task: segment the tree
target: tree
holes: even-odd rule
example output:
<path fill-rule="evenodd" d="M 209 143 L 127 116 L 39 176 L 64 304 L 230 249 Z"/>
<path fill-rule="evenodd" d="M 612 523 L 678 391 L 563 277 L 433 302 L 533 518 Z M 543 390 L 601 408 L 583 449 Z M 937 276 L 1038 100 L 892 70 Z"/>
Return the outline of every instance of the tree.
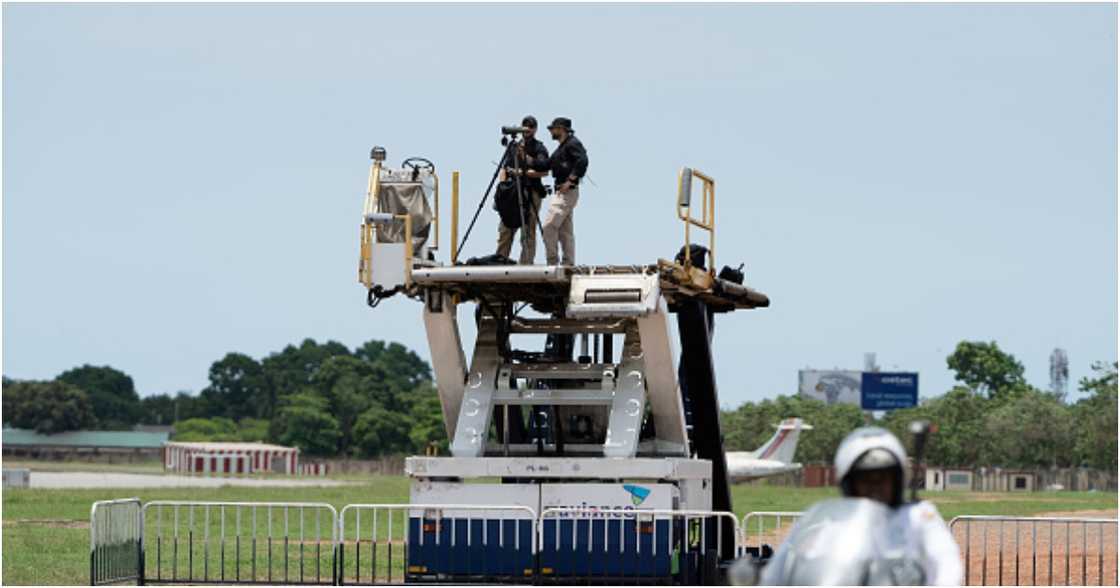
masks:
<path fill-rule="evenodd" d="M 312 378 L 312 383 L 317 391 L 327 400 L 329 412 L 338 420 L 340 431 L 338 453 L 349 454 L 353 443 L 353 428 L 360 415 L 372 405 L 386 399 L 390 394 L 379 386 L 372 366 L 358 358 L 347 355 L 331 357 L 324 361 Z"/>
<path fill-rule="evenodd" d="M 366 457 L 370 457 L 403 452 L 411 449 L 410 426 L 409 421 L 379 405 L 374 405 L 363 413 L 359 418 L 354 428 L 354 433 L 356 445 L 361 455 Z"/>
<path fill-rule="evenodd" d="M 57 380 L 71 384 L 85 392 L 91 405 L 96 421 L 101 429 L 110 430 L 131 429 L 140 419 L 142 412 L 140 401 L 132 380 L 128 375 L 109 366 L 96 367 L 88 364 L 66 371 L 58 376 Z"/>
<path fill-rule="evenodd" d="M 886 415 L 882 424 L 893 432 L 906 446 L 908 452 L 913 453 L 912 438 L 906 427 L 912 420 L 927 419 L 939 429 L 932 435 L 926 450 L 926 462 L 933 465 L 945 466 L 1002 465 L 991 462 L 988 444 L 991 436 L 985 427 L 985 417 L 991 406 L 991 401 L 970 388 L 958 386 L 942 396 L 925 400 L 917 407 L 892 411 Z"/>
<path fill-rule="evenodd" d="M 442 407 L 437 391 L 431 382 L 422 382 L 411 394 L 411 407 L 409 411 L 411 425 L 409 436 L 413 452 L 424 452 L 432 442 L 442 451 L 446 451 L 449 444 L 443 419 Z"/>
<path fill-rule="evenodd" d="M 327 401 L 312 390 L 304 390 L 286 398 L 278 412 L 274 424 L 279 423 L 276 437 L 281 444 L 298 447 L 308 454 L 327 456 L 336 455 L 338 441 L 341 435 L 337 419 L 329 413 Z"/>
<path fill-rule="evenodd" d="M 990 452 L 987 462 L 1005 467 L 1070 467 L 1073 457 L 1072 449 L 1075 437 L 1072 414 L 1054 395 L 1031 389 L 995 407 L 983 420 Z"/>
<path fill-rule="evenodd" d="M 34 430 L 39 433 L 48 434 L 92 428 L 96 426 L 96 420 L 87 394 L 75 386 L 64 382 L 56 381 L 39 382 L 35 381 L 16 381 L 4 379 L 2 389 L 4 422 L 18 428 Z"/>
<path fill-rule="evenodd" d="M 386 407 L 393 410 L 400 410 L 404 404 L 397 397 L 415 390 L 421 383 L 432 381 L 430 366 L 412 351 L 397 342 L 386 345 L 383 341 L 370 340 L 354 351 L 354 356 L 364 361 L 373 368 L 374 382 L 378 390 L 377 399 Z"/>
<path fill-rule="evenodd" d="M 209 372 L 210 385 L 200 393 L 211 412 L 211 416 L 223 416 L 235 419 L 247 417 L 266 417 L 269 413 L 272 396 L 269 383 L 261 364 L 249 356 L 239 353 L 229 353 L 220 360 L 211 365 Z"/>
<path fill-rule="evenodd" d="M 1117 362 L 1111 364 L 1099 363 L 1092 365 L 1096 376 L 1092 378 L 1083 378 L 1078 386 L 1081 391 L 1090 393 L 1090 397 L 1079 400 L 1072 408 L 1075 436 L 1075 464 L 1117 472 L 1118 427 Z"/>
<path fill-rule="evenodd" d="M 223 417 L 213 418 L 191 418 L 176 423 L 174 437 L 176 441 L 196 442 L 211 441 L 238 441 L 237 424 L 231 419 Z"/>
<path fill-rule="evenodd" d="M 311 385 L 313 376 L 322 364 L 330 357 L 351 355 L 349 349 L 340 343 L 331 340 L 321 345 L 308 337 L 297 347 L 290 344 L 280 352 L 269 355 L 260 363 L 268 380 L 268 397 L 264 402 L 266 406 L 263 416 L 271 419 L 286 397 L 301 391 Z"/>
<path fill-rule="evenodd" d="M 966 384 L 974 390 L 995 399 L 1011 396 L 1025 389 L 1024 367 L 1013 355 L 1003 352 L 994 341 L 987 343 L 983 342 L 961 341 L 947 359 L 948 367 L 956 373 L 956 379 Z"/>

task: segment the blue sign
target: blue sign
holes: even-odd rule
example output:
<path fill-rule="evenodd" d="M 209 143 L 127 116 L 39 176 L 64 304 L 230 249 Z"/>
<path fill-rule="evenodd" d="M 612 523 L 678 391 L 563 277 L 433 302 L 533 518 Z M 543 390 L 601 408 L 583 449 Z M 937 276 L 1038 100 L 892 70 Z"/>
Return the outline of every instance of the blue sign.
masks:
<path fill-rule="evenodd" d="M 916 406 L 918 401 L 918 373 L 890 372 L 863 372 L 861 380 L 861 409 L 870 411 L 899 409 Z"/>

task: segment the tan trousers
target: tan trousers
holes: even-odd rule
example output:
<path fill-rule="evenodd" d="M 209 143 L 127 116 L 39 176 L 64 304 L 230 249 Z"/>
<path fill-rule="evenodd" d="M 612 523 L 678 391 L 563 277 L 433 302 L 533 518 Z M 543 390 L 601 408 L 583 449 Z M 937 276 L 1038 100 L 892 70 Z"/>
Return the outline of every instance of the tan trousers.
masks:
<path fill-rule="evenodd" d="M 574 187 L 565 193 L 555 192 L 542 224 L 543 236 L 547 265 L 556 265 L 560 263 L 560 258 L 558 254 L 558 245 L 563 248 L 563 265 L 571 266 L 575 265 L 575 243 L 573 223 L 574 215 L 574 209 L 578 202 L 579 196 L 579 187 Z"/>
<path fill-rule="evenodd" d="M 497 247 L 496 253 L 506 257 L 510 256 L 515 233 L 520 232 L 521 236 L 520 242 L 521 246 L 518 263 L 522 265 L 534 265 L 536 246 L 537 220 L 541 205 L 541 198 L 534 196 L 533 199 L 536 210 L 526 211 L 526 215 L 530 219 L 519 229 L 510 229 L 499 221 L 499 227 Z"/>

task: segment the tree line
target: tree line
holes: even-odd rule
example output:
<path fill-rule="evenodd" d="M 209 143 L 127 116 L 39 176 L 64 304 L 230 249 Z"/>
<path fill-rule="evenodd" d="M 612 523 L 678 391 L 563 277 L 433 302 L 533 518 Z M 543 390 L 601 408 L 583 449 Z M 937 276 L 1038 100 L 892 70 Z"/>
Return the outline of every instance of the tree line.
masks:
<path fill-rule="evenodd" d="M 322 344 L 309 338 L 258 360 L 243 353 L 229 353 L 211 365 L 208 385 L 199 393 L 157 394 L 140 398 L 129 375 L 110 367 L 80 366 L 47 381 L 2 380 L 4 424 L 49 433 L 82 429 L 123 430 L 138 424 L 174 424 L 176 441 L 267 441 L 298 447 L 309 455 L 365 457 L 423 452 L 431 443 L 446 449 L 447 441 L 429 364 L 400 344 L 372 340 L 352 350 L 332 340 Z M 944 466 L 1060 467 L 1083 466 L 1112 471 L 1117 470 L 1117 363 L 1096 364 L 1093 377 L 1083 378 L 1078 387 L 1086 395 L 1074 404 L 1054 393 L 1035 388 L 1025 381 L 1023 364 L 992 342 L 961 342 L 946 361 L 959 383 L 943 395 L 923 399 L 917 407 L 892 411 L 875 420 L 853 405 L 832 405 L 796 396 L 780 396 L 721 412 L 726 450 L 749 450 L 762 445 L 782 418 L 799 416 L 815 427 L 800 438 L 795 459 L 803 463 L 829 463 L 843 435 L 868 422 L 885 426 L 909 444 L 906 425 L 914 419 L 928 419 L 938 427 L 927 450 L 928 463 Z"/>
<path fill-rule="evenodd" d="M 867 424 L 882 426 L 894 432 L 913 451 L 906 427 L 912 420 L 927 419 L 937 427 L 927 447 L 926 462 L 938 466 L 994 466 L 1014 468 L 1087 467 L 1115 472 L 1117 468 L 1117 362 L 1094 364 L 1092 376 L 1080 380 L 1078 389 L 1087 394 L 1072 404 L 1054 392 L 1037 389 L 1025 381 L 1023 365 L 1012 355 L 1001 350 L 995 342 L 961 342 L 947 358 L 947 367 L 955 373 L 959 384 L 940 396 L 922 399 L 917 407 L 891 411 L 874 420 L 856 406 L 843 404 L 829 405 L 819 401 L 790 395 L 746 404 L 723 412 L 722 422 L 727 450 L 751 450 L 761 445 L 773 432 L 772 425 L 787 417 L 801 417 L 815 428 L 801 435 L 794 460 L 804 463 L 830 463 L 842 438 L 854 428 Z"/>
<path fill-rule="evenodd" d="M 232 352 L 211 364 L 208 385 L 198 393 L 156 394 L 140 398 L 130 376 L 112 367 L 84 365 L 67 371 L 50 381 L 3 380 L 4 424 L 48 434 L 81 429 L 128 430 L 139 424 L 162 425 L 174 424 L 176 441 L 267 441 L 298 447 L 309 455 L 366 457 L 422 451 L 432 443 L 447 446 L 442 414 L 428 363 L 400 344 L 372 340 L 352 350 L 335 341 L 321 343 L 308 339 L 258 360 L 243 353 Z"/>

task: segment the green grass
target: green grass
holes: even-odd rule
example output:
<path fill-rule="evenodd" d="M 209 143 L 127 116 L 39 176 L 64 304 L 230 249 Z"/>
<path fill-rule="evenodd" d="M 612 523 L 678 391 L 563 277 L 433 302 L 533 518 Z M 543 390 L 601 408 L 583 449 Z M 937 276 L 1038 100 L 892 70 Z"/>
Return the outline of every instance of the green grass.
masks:
<path fill-rule="evenodd" d="M 226 487 L 210 489 L 170 489 L 8 490 L 3 493 L 3 581 L 8 584 L 83 584 L 89 581 L 89 509 L 93 501 L 136 496 L 146 503 L 159 500 L 224 501 L 325 502 L 340 510 L 344 505 L 360 503 L 402 503 L 408 500 L 408 479 L 402 476 L 365 477 L 362 482 L 334 487 L 292 488 L 264 488 Z M 935 502 L 946 519 L 963 514 L 1034 516 L 1039 513 L 1087 510 L 1116 510 L 1116 494 L 1067 492 L 1011 494 L 944 492 L 924 494 Z M 762 485 L 740 485 L 733 488 L 734 509 L 740 517 L 750 511 L 800 511 L 819 500 L 838 495 L 833 488 L 792 488 Z M 212 508 L 208 528 L 203 509 L 195 509 L 195 533 L 209 535 L 210 543 L 207 560 L 198 551 L 194 553 L 195 576 L 201 576 L 205 564 L 212 579 L 220 573 L 221 551 L 220 511 Z M 258 510 L 258 578 L 267 579 L 266 511 Z M 252 558 L 248 544 L 235 545 L 229 537 L 225 540 L 227 577 L 233 574 L 233 552 L 239 552 L 243 571 L 251 568 Z M 273 543 L 273 581 L 283 580 L 283 543 Z M 161 574 L 170 575 L 173 550 L 169 543 L 161 544 Z M 313 574 L 315 544 L 304 543 L 305 574 Z M 185 573 L 190 555 L 186 549 L 185 537 L 181 537 L 177 573 Z M 304 512 L 305 538 L 313 539 L 313 512 Z M 289 543 L 289 562 L 297 566 L 299 543 Z M 273 531 L 280 535 L 282 510 L 273 509 Z M 156 556 L 150 542 L 146 564 L 153 576 Z M 298 533 L 298 516 L 294 510 L 288 512 L 292 534 Z M 154 537 L 155 518 L 148 514 L 146 536 Z M 385 551 L 378 551 L 379 565 L 383 571 L 388 564 Z M 346 555 L 348 568 L 353 564 L 354 550 L 352 545 Z M 172 509 L 161 513 L 163 524 L 169 524 Z M 363 551 L 363 569 L 368 569 L 369 551 Z M 234 524 L 231 513 L 227 512 L 227 534 Z M 400 573 L 399 551 L 392 566 Z M 329 566 L 328 554 L 323 553 L 320 562 Z M 289 567 L 289 575 L 297 575 L 299 567 Z M 180 515 L 184 522 L 189 513 L 181 508 Z M 352 529 L 353 518 L 348 516 L 347 526 Z M 383 530 L 387 523 L 383 518 L 378 524 Z M 243 520 L 243 529 L 249 528 L 248 518 Z M 364 530 L 370 521 L 363 518 Z"/>

